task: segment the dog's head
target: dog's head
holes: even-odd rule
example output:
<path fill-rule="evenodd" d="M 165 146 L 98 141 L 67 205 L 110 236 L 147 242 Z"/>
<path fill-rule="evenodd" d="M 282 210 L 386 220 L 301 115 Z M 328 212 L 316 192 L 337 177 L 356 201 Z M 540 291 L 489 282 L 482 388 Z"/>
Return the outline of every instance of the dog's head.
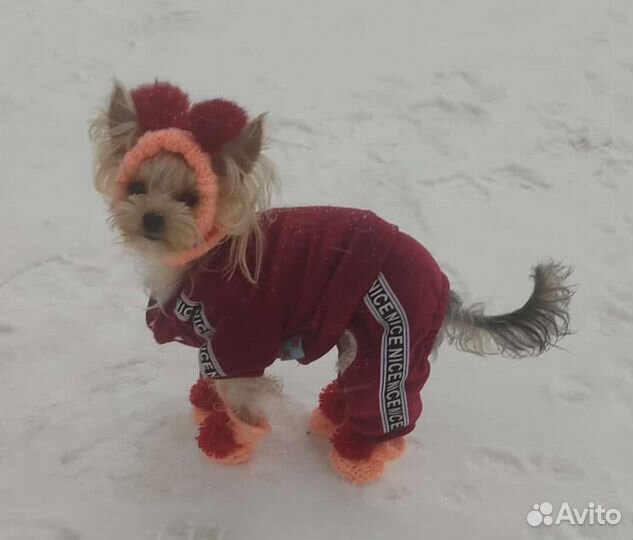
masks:
<path fill-rule="evenodd" d="M 239 106 L 224 100 L 213 100 L 191 106 L 187 95 L 175 86 L 163 83 L 142 86 L 130 92 L 121 83 L 115 82 L 108 105 L 92 123 L 91 136 L 95 146 L 95 186 L 110 202 L 111 222 L 126 244 L 144 257 L 174 265 L 195 259 L 223 239 L 235 241 L 236 264 L 245 269 L 245 247 L 251 234 L 257 231 L 257 213 L 267 206 L 273 179 L 268 163 L 261 154 L 263 139 L 263 115 L 249 121 L 245 112 Z"/>

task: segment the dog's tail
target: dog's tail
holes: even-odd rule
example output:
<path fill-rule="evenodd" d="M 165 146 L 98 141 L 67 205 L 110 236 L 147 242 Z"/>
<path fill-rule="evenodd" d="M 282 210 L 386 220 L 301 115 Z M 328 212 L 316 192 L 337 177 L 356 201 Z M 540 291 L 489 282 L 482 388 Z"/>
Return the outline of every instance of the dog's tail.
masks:
<path fill-rule="evenodd" d="M 493 316 L 484 315 L 482 304 L 464 308 L 461 298 L 451 290 L 448 311 L 444 322 L 443 335 L 447 341 L 461 350 L 481 355 L 498 354 L 515 358 L 520 358 L 539 355 L 555 345 L 563 337 L 569 334 L 569 302 L 575 291 L 565 282 L 572 272 L 571 268 L 555 263 L 538 264 L 533 270 L 532 277 L 534 281 L 533 292 L 523 307 L 508 314 Z"/>

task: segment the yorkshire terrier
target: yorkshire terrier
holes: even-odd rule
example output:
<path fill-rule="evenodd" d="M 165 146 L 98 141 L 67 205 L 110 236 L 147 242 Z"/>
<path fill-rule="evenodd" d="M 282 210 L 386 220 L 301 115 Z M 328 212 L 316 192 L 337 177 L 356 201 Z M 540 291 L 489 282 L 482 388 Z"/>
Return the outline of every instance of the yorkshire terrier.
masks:
<path fill-rule="evenodd" d="M 266 397 L 279 391 L 278 383 L 263 373 L 277 358 L 309 364 L 335 347 L 339 348 L 338 378 L 321 391 L 318 406 L 310 418 L 310 430 L 331 440 L 330 464 L 343 478 L 359 484 L 379 479 L 387 462 L 400 456 L 405 450 L 405 436 L 413 430 L 422 410 L 420 394 L 430 372 L 429 357 L 444 339 L 466 352 L 524 357 L 542 354 L 569 333 L 568 307 L 573 291 L 566 283 L 571 269 L 556 263 L 538 264 L 533 270 L 534 290 L 525 305 L 511 314 L 486 316 L 481 305 L 466 308 L 431 255 L 420 243 L 369 211 L 331 207 L 268 208 L 274 181 L 273 167 L 262 153 L 265 115 L 250 119 L 240 106 L 220 98 L 191 105 L 188 95 L 171 84 L 156 82 L 130 91 L 116 81 L 108 103 L 91 125 L 91 137 L 95 147 L 95 186 L 109 201 L 111 223 L 144 264 L 149 301 L 145 319 L 158 343 L 177 341 L 199 349 L 200 377 L 189 393 L 199 424 L 198 444 L 202 451 L 216 462 L 232 464 L 248 461 L 270 428 L 262 405 Z"/>

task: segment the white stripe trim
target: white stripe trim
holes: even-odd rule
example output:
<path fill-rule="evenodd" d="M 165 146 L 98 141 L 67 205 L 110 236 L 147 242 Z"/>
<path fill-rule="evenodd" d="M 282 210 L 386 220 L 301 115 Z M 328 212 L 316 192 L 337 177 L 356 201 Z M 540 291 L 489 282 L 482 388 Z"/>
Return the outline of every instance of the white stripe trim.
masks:
<path fill-rule="evenodd" d="M 203 303 L 191 300 L 184 292 L 180 294 L 180 299 L 192 312 L 188 315 L 181 315 L 178 310 L 178 302 L 174 310 L 176 317 L 183 322 L 191 322 L 194 332 L 205 341 L 204 345 L 200 347 L 199 355 L 202 349 L 206 344 L 206 349 L 208 353 L 210 362 L 217 373 L 221 376 L 227 376 L 222 368 L 213 350 L 211 339 L 215 332 L 215 328 L 208 322 Z M 199 314 L 202 321 L 202 326 L 204 330 L 200 331 L 195 319 L 197 313 Z"/>
<path fill-rule="evenodd" d="M 405 385 L 409 374 L 410 358 L 410 332 L 408 320 L 406 314 L 400 302 L 382 273 L 380 273 L 364 297 L 364 302 L 371 314 L 383 328 L 381 341 L 380 364 L 379 407 L 383 429 L 386 434 L 396 428 L 392 426 L 387 403 L 387 389 L 388 371 L 391 361 L 389 347 L 390 332 L 395 321 L 402 326 L 402 371 L 400 380 L 397 384 L 401 409 L 402 422 L 400 428 L 409 425 L 409 415 Z M 388 300 L 381 305 L 391 304 L 392 309 L 392 315 L 395 315 L 395 320 L 389 322 L 379 309 L 383 306 L 375 304 L 372 297 L 383 296 Z M 371 294 L 373 290 L 378 294 Z"/>
<path fill-rule="evenodd" d="M 376 320 L 383 328 L 383 334 L 381 340 L 381 360 L 379 392 L 379 405 L 383 430 L 386 434 L 388 431 L 386 404 L 383 398 L 384 393 L 383 390 L 385 383 L 386 362 L 383 361 L 386 356 L 386 338 L 388 331 L 388 324 L 382 319 L 380 315 L 375 309 L 369 297 L 366 295 L 364 300 L 366 305 Z"/>
<path fill-rule="evenodd" d="M 209 359 L 215 370 L 222 378 L 227 375 L 221 367 L 213 350 L 212 344 L 210 339 L 206 341 L 206 349 L 209 355 Z"/>
<path fill-rule="evenodd" d="M 382 273 L 377 277 L 381 281 L 393 300 L 402 319 L 404 325 L 405 335 L 404 342 L 405 350 L 404 354 L 405 366 L 405 376 L 401 383 L 403 395 L 406 397 L 405 388 L 406 379 L 408 378 L 410 359 L 410 335 L 408 319 L 406 313 L 397 297 L 386 280 L 386 279 Z M 403 403 L 407 424 L 409 423 L 408 402 L 404 398 Z"/>

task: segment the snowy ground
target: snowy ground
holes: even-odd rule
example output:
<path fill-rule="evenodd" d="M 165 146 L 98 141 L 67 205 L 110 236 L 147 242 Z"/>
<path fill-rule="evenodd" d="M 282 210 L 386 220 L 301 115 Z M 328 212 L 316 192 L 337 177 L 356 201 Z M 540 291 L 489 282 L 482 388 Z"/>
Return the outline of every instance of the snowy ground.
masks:
<path fill-rule="evenodd" d="M 0 540 L 155 540 L 180 523 L 227 528 L 226 540 L 411 539 L 543 540 L 633 539 L 633 114 L 633 6 L 630 0 L 410 0 L 376 1 L 113 0 L 1 0 L 0 5 L 0 157 L 3 194 L 0 203 Z M 444 347 L 425 392 L 425 417 L 411 439 L 411 451 L 375 486 L 360 489 L 343 483 L 328 469 L 326 445 L 306 434 L 306 422 L 319 388 L 333 376 L 333 356 L 307 368 L 285 365 L 274 369 L 286 380 L 285 398 L 274 406 L 274 431 L 253 463 L 236 469 L 213 466 L 198 452 L 185 394 L 196 373 L 195 353 L 178 346 L 156 347 L 143 324 L 143 299 L 133 267 L 106 229 L 104 208 L 91 186 L 87 121 L 106 94 L 114 74 L 131 85 L 161 76 L 184 86 L 198 99 L 224 95 L 247 105 L 252 113 L 270 110 L 271 156 L 278 165 L 283 187 L 279 204 L 334 204 L 372 208 L 426 244 L 444 265 L 457 289 L 499 311 L 517 306 L 529 293 L 528 267 L 542 258 L 555 257 L 575 265 L 580 291 L 573 304 L 574 336 L 543 358 L 520 362 L 472 357 Z M 584 508 L 590 500 L 622 511 L 623 519 L 617 527 L 564 525 L 531 529 L 525 519 L 533 504 L 544 501 Z"/>

